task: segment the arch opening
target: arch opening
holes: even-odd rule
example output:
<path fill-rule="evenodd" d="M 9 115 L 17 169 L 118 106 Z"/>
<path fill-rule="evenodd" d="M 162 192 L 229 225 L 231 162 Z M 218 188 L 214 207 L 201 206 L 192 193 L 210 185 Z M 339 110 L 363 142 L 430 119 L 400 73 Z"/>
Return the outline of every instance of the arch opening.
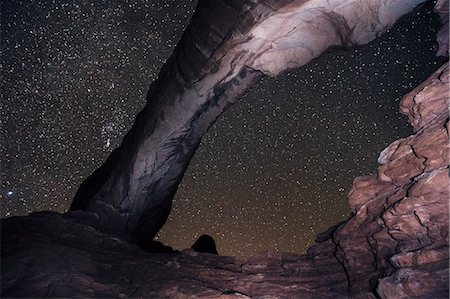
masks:
<path fill-rule="evenodd" d="M 440 26 L 439 20 L 428 7 L 405 19 L 381 37 L 367 45 L 353 49 L 326 54 L 297 71 L 287 73 L 274 78 L 264 77 L 235 105 L 221 117 L 204 137 L 190 164 L 177 192 L 169 219 L 155 239 L 179 249 L 188 248 L 203 232 L 215 237 L 221 255 L 250 255 L 269 249 L 302 253 L 313 243 L 316 235 L 334 224 L 347 219 L 350 214 L 346 197 L 354 177 L 371 174 L 377 167 L 378 153 L 393 141 L 412 134 L 412 129 L 403 115 L 399 111 L 399 102 L 402 96 L 424 80 L 440 66 L 443 60 L 434 56 L 436 48 L 435 35 Z M 430 28 L 427 33 L 422 28 Z"/>
<path fill-rule="evenodd" d="M 147 106 L 138 114 L 133 126 L 124 138 L 120 147 L 114 151 L 103 165 L 82 183 L 71 205 L 71 211 L 81 210 L 99 215 L 100 225 L 107 225 L 104 230 L 128 237 L 137 243 L 143 244 L 154 237 L 165 222 L 170 212 L 173 197 L 191 158 L 207 130 L 223 112 L 239 99 L 242 94 L 260 78 L 262 74 L 277 75 L 284 70 L 297 68 L 320 56 L 327 50 L 334 47 L 365 44 L 377 37 L 404 15 L 412 11 L 423 1 L 378 3 L 351 2 L 346 5 L 317 0 L 307 2 L 297 1 L 267 6 L 265 2 L 247 5 L 243 2 L 236 3 L 217 1 L 200 1 L 189 26 L 183 35 L 173 54 L 162 69 L 157 80 L 152 84 L 147 95 Z"/>

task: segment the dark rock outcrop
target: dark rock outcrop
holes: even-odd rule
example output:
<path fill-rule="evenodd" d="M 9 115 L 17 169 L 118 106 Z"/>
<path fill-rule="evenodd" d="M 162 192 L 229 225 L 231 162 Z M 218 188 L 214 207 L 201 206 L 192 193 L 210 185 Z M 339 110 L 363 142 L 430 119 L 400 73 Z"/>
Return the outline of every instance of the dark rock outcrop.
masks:
<path fill-rule="evenodd" d="M 121 217 L 120 221 L 102 222 L 102 231 L 125 231 L 137 242 L 141 243 L 153 238 L 165 222 L 170 212 L 172 198 L 193 154 L 206 131 L 223 112 L 238 99 L 240 95 L 262 75 L 274 76 L 284 71 L 301 67 L 327 50 L 336 47 L 346 47 L 368 43 L 395 23 L 397 19 L 411 11 L 426 0 L 411 0 L 407 1 L 389 0 L 334 1 L 318 0 L 200 0 L 194 16 L 171 57 L 163 67 L 158 78 L 151 86 L 147 96 L 147 105 L 138 115 L 132 128 L 125 137 L 120 147 L 114 151 L 104 164 L 81 185 L 72 203 L 71 210 L 81 210 L 92 212 L 101 201 L 103 205 L 109 205 L 108 214 Z M 112 222 L 113 228 L 104 227 Z M 116 227 L 122 223 L 123 229 Z"/>
<path fill-rule="evenodd" d="M 218 253 L 214 239 L 211 236 L 203 234 L 196 241 L 191 247 L 194 251 L 207 253 L 218 254 Z"/>
<path fill-rule="evenodd" d="M 62 297 L 70 297 L 93 298 L 97 297 L 118 298 L 260 298 L 267 296 L 274 298 L 295 298 L 301 294 L 302 298 L 341 298 L 348 295 L 346 276 L 340 263 L 334 258 L 333 251 L 323 252 L 314 258 L 292 254 L 269 251 L 249 258 L 226 257 L 208 253 L 200 253 L 190 249 L 179 253 L 162 253 L 154 254 L 143 251 L 137 246 L 118 238 L 102 233 L 87 225 L 78 223 L 71 218 L 48 212 L 38 212 L 25 217 L 13 217 L 2 221 L 2 242 L 1 297 L 31 297 L 35 298 Z"/>
<path fill-rule="evenodd" d="M 140 248 L 148 252 L 155 253 L 174 253 L 179 251 L 176 251 L 171 247 L 162 243 L 162 242 L 151 240 L 147 241 L 147 242 L 139 244 Z"/>
<path fill-rule="evenodd" d="M 448 253 L 449 189 L 450 181 L 448 176 L 449 158 L 449 147 L 448 114 L 449 100 L 448 91 L 449 75 L 448 62 L 427 80 L 402 99 L 401 111 L 408 115 L 416 133 L 406 138 L 399 139 L 386 148 L 379 156 L 380 165 L 376 176 L 356 178 L 349 194 L 349 204 L 355 216 L 337 229 L 332 238 L 337 250 L 337 257 L 343 264 L 348 274 L 350 284 L 374 288 L 378 285 L 377 290 L 382 298 L 439 298 L 448 292 Z M 430 278 L 427 287 L 421 287 L 420 276 Z"/>

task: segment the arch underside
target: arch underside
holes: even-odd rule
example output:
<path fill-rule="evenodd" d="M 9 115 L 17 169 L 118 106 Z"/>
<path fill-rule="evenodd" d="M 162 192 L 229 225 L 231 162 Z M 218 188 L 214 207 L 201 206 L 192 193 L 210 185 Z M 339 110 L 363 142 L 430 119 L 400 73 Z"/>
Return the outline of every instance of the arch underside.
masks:
<path fill-rule="evenodd" d="M 72 203 L 71 210 L 91 211 L 101 215 L 103 228 L 124 235 L 130 235 L 137 243 L 153 238 L 165 222 L 170 212 L 172 199 L 192 156 L 206 131 L 229 106 L 236 102 L 246 89 L 264 75 L 275 76 L 284 71 L 301 67 L 330 48 L 354 46 L 367 43 L 392 26 L 396 20 L 421 4 L 424 0 L 404 1 L 394 0 L 374 1 L 277 0 L 254 1 L 232 0 L 201 0 L 189 25 L 178 44 L 173 54 L 163 67 L 157 79 L 151 86 L 147 96 L 147 105 L 138 115 L 133 126 L 120 145 L 110 156 L 104 164 L 82 183 Z M 108 225 L 107 218 L 115 218 L 114 222 Z"/>

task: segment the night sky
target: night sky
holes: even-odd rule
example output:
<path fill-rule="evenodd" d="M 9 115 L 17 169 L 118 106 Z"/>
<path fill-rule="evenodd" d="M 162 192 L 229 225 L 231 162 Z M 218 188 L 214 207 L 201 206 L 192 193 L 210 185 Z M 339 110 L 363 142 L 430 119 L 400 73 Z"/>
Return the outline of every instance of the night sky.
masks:
<path fill-rule="evenodd" d="M 275 78 L 264 78 L 256 85 L 234 106 L 222 116 L 204 138 L 186 173 L 175 199 L 169 220 L 158 239 L 177 249 L 189 248 L 200 234 L 207 233 L 215 238 L 221 255 L 248 255 L 270 248 L 301 253 L 313 242 L 316 234 L 349 216 L 346 197 L 355 176 L 374 174 L 378 153 L 396 139 L 413 133 L 405 117 L 398 113 L 399 98 L 428 77 L 444 60 L 433 57 L 436 48 L 434 37 L 439 25 L 437 19 L 428 8 L 403 21 L 382 38 L 367 46 L 326 55 L 298 71 Z M 1 40 L 2 59 L 1 144 L 1 217 L 21 215 L 40 210 L 63 212 L 67 210 L 79 184 L 102 163 L 132 125 L 135 116 L 145 103 L 145 94 L 165 60 L 169 57 L 193 12 L 195 1 L 91 1 L 2 1 Z"/>

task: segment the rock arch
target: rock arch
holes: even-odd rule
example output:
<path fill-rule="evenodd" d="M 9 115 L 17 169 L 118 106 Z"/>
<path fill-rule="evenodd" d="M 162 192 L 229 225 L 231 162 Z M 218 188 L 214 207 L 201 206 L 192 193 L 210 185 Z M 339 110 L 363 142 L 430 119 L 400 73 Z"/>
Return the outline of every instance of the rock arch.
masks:
<path fill-rule="evenodd" d="M 200 0 L 192 19 L 171 57 L 162 68 L 158 78 L 151 86 L 147 96 L 147 105 L 138 115 L 132 128 L 127 134 L 119 147 L 112 153 L 105 163 L 83 182 L 74 199 L 70 210 L 94 211 L 101 219 L 103 230 L 119 232 L 138 242 L 154 237 L 165 222 L 170 212 L 172 199 L 187 167 L 202 137 L 211 125 L 227 108 L 238 100 L 240 95 L 263 75 L 275 76 L 284 71 L 300 67 L 333 47 L 346 47 L 368 43 L 391 26 L 398 19 L 426 0 L 405 1 L 395 0 L 380 1 L 376 0 L 349 1 L 345 0 L 330 1 L 320 0 Z"/>

